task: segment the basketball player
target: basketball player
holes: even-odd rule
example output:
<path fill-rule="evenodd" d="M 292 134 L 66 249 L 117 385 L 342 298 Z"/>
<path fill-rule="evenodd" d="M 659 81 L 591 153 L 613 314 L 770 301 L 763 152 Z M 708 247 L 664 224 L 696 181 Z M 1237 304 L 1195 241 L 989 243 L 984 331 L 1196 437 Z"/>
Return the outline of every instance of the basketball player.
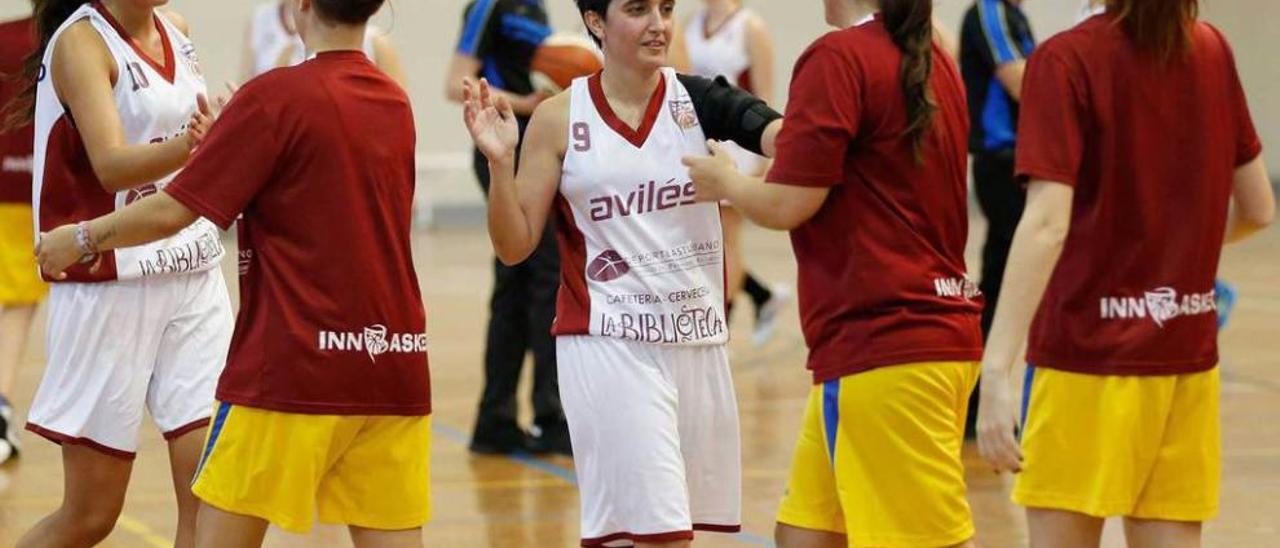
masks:
<path fill-rule="evenodd" d="M 683 36 L 690 60 L 692 74 L 712 78 L 723 75 L 736 85 L 769 103 L 773 102 L 773 46 L 768 26 L 762 17 L 743 5 L 741 0 L 704 0 L 701 8 L 689 16 L 683 25 Z M 725 232 L 729 295 L 736 295 L 745 289 L 755 305 L 755 325 L 751 342 L 757 346 L 764 344 L 773 334 L 779 312 L 790 298 L 790 290 L 780 285 L 772 291 L 745 269 L 745 258 L 741 245 L 742 216 L 728 204 L 722 204 L 721 211 Z M 768 166 L 767 160 L 728 142 L 725 147 L 733 157 L 739 170 L 754 176 L 763 175 Z"/>
<path fill-rule="evenodd" d="M 214 388 L 232 331 L 230 301 L 217 265 L 224 252 L 214 225 L 201 219 L 186 230 L 161 241 L 93 255 L 56 277 L 48 300 L 47 367 L 29 412 L 26 428 L 62 446 L 65 482 L 62 506 L 25 535 L 18 545 L 91 545 L 108 536 L 123 505 L 144 407 L 166 436 L 178 506 L 177 545 L 192 545 L 196 502 L 186 487 L 194 472 Z M 33 201 L 36 229 L 44 230 L 107 213 L 164 187 L 203 137 L 212 121 L 203 106 L 204 81 L 182 19 L 156 10 L 157 1 L 109 0 L 92 3 L 68 0 L 36 0 L 35 9 L 38 48 L 26 61 L 24 76 L 30 84 L 9 106 L 16 121 L 34 120 L 35 143 Z"/>
<path fill-rule="evenodd" d="M 684 76 L 665 66 L 673 32 L 673 0 L 577 0 L 583 20 L 604 52 L 604 71 L 575 81 L 569 90 L 542 103 L 533 114 L 516 172 L 517 121 L 508 99 L 492 93 L 486 81 L 466 83 L 465 120 L 478 148 L 487 156 L 493 177 L 489 206 L 490 235 L 499 258 L 510 265 L 523 260 L 535 247 L 554 208 L 561 253 L 562 279 L 555 327 L 561 396 L 569 422 L 581 499 L 581 544 L 588 547 L 627 542 L 640 546 L 688 546 L 694 530 L 732 532 L 740 530 L 740 450 L 736 403 L 727 359 L 723 240 L 716 204 L 697 204 L 681 156 L 707 153 L 706 138 L 732 139 L 755 153 L 770 151 L 780 116 L 761 101 L 725 83 Z"/>
<path fill-rule="evenodd" d="M 47 286 L 42 282 L 30 251 L 33 247 L 31 196 L 31 172 L 33 133 L 30 123 L 0 133 L 0 464 L 18 455 L 18 439 L 14 411 L 10 400 L 37 306 L 47 293 Z M 10 77 L 20 74 L 23 60 L 35 49 L 34 20 L 30 17 L 0 24 L 0 74 L 10 76 L 0 80 L 0 105 L 8 103 L 19 90 L 16 79 Z"/>
<path fill-rule="evenodd" d="M 200 499 L 198 547 L 260 546 L 269 521 L 289 531 L 306 532 L 317 514 L 321 521 L 348 525 L 356 546 L 421 546 L 421 527 L 429 517 L 430 392 L 423 307 L 410 250 L 415 134 L 409 101 L 402 88 L 373 65 L 359 50 L 368 20 L 383 3 L 379 0 L 289 0 L 300 35 L 314 59 L 258 77 L 240 90 L 188 166 L 167 189 L 110 215 L 45 234 L 39 249 L 42 269 L 55 274 L 85 255 L 177 234 L 202 214 L 227 229 L 239 215 L 241 308 L 226 370 L 218 384 L 217 411 L 192 490 Z M 350 139 L 375 127 L 380 139 Z"/>
<path fill-rule="evenodd" d="M 258 6 L 248 24 L 244 49 L 243 80 L 247 81 L 272 69 L 299 64 L 307 58 L 306 49 L 298 34 L 296 26 L 289 9 L 287 0 L 275 0 Z M 368 32 L 360 48 L 383 72 L 404 86 L 405 76 L 399 55 L 385 34 L 373 25 L 369 25 Z"/>
<path fill-rule="evenodd" d="M 967 232 L 966 152 L 967 120 L 963 85 L 954 62 L 931 37 L 932 0 L 883 0 L 869 5 L 880 11 L 856 25 L 854 17 L 864 5 L 854 0 L 825 0 L 827 22 L 840 29 L 815 41 L 796 63 L 784 128 L 777 142 L 778 155 L 765 183 L 737 172 L 718 146 L 714 158 L 687 158 L 700 200 L 729 199 L 747 218 L 765 227 L 790 230 L 798 267 L 802 322 L 814 381 L 785 496 L 778 514 L 778 546 L 949 546 L 970 544 L 974 531 L 967 501 L 960 453 L 967 396 L 976 382 L 981 351 L 980 300 L 965 271 L 964 254 Z"/>
<path fill-rule="evenodd" d="M 1017 230 L 984 362 L 979 425 L 979 451 L 999 470 L 1019 471 L 1012 498 L 1026 508 L 1033 546 L 1098 546 L 1104 517 L 1123 516 L 1130 546 L 1199 546 L 1202 523 L 1217 513 L 1221 459 L 1214 280 L 1222 244 L 1242 239 L 1273 221 L 1275 200 L 1229 44 L 1217 29 L 1197 20 L 1198 0 L 1110 0 L 1104 13 L 1048 40 L 1028 61 L 1016 163 L 1018 178 L 1029 183 L 1026 209 Z M 1009 374 L 1025 340 L 1028 358 L 1020 446 L 1015 436 L 1019 414 L 1012 401 Z"/>

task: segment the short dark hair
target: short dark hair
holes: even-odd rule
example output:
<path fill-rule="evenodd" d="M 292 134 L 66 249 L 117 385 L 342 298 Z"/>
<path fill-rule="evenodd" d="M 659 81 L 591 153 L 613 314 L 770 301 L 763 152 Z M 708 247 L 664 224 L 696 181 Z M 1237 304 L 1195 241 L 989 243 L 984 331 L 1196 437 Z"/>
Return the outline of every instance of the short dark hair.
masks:
<path fill-rule="evenodd" d="M 380 9 L 386 0 L 313 0 L 317 12 L 324 19 L 334 22 L 352 25 L 364 24 Z"/>

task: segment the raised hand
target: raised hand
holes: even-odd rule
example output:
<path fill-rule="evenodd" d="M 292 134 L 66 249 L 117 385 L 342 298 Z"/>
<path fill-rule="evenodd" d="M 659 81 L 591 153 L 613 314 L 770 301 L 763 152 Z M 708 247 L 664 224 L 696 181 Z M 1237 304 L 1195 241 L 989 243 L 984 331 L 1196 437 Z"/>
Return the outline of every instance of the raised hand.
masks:
<path fill-rule="evenodd" d="M 203 93 L 197 96 L 197 111 L 191 116 L 185 136 L 190 150 L 193 150 L 202 143 L 213 123 L 214 119 L 212 111 L 207 98 Z"/>
<path fill-rule="evenodd" d="M 482 79 L 478 82 L 466 77 L 464 81 L 464 121 L 476 147 L 491 161 L 506 159 L 513 160 L 519 141 L 519 127 L 510 103 L 502 96 L 494 96 L 486 79 Z"/>

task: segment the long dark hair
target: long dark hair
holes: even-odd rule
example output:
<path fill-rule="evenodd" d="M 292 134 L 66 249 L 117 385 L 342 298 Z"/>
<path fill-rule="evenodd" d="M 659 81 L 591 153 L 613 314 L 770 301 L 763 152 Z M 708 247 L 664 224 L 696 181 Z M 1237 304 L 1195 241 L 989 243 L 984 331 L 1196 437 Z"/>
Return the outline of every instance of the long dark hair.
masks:
<path fill-rule="evenodd" d="M 1 111 L 0 117 L 3 121 L 0 130 L 8 130 L 28 124 L 33 119 L 38 81 L 41 76 L 43 59 L 50 40 L 53 34 L 75 11 L 88 2 L 84 0 L 33 0 L 33 17 L 35 24 L 36 40 L 37 48 L 24 59 L 22 71 L 13 77 L 20 82 L 21 90 Z"/>
<path fill-rule="evenodd" d="M 930 84 L 933 62 L 932 48 L 933 32 L 932 18 L 933 0 L 881 0 L 880 7 L 885 27 L 895 44 L 902 51 L 900 74 L 908 118 L 905 136 L 910 139 L 918 161 L 922 161 L 921 146 L 924 136 L 931 129 L 934 117 L 938 109 Z"/>
<path fill-rule="evenodd" d="M 1198 0 L 1107 0 L 1107 11 L 1115 14 L 1118 22 L 1140 50 L 1153 56 L 1161 62 L 1167 62 L 1175 57 L 1189 52 L 1193 43 L 1192 33 L 1198 13 Z"/>

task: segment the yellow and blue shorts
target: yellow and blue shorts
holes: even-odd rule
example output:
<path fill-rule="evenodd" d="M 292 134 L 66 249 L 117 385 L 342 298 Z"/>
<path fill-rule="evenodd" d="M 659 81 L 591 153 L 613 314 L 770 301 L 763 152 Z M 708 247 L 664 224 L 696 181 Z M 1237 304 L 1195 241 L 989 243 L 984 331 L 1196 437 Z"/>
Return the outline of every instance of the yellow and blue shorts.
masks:
<path fill-rule="evenodd" d="M 33 218 L 30 204 L 0 203 L 0 307 L 11 305 L 29 305 L 38 303 L 43 300 L 49 287 L 40 279 L 37 262 L 34 255 Z"/>
<path fill-rule="evenodd" d="M 429 464 L 431 435 L 430 416 L 346 416 L 285 413 L 218 402 L 192 488 L 195 495 L 209 505 L 228 512 L 261 518 L 286 530 L 303 534 L 310 529 L 317 514 L 321 522 L 381 530 L 406 530 L 423 526 L 430 518 Z"/>
<path fill-rule="evenodd" d="M 963 543 L 975 534 L 967 500 L 961 452 L 968 399 L 981 370 L 977 362 L 929 362 L 877 368 L 816 385 L 811 391 L 786 493 L 776 520 L 790 526 L 847 535 L 849 546 L 942 546 Z"/>
<path fill-rule="evenodd" d="M 1159 376 L 1109 376 L 1084 374 L 1028 366 L 1024 400 L 1022 446 L 1024 461 L 1013 490 L 1013 500 L 1026 507 L 1069 511 L 1097 517 L 1119 516 L 1170 521 L 1204 521 L 1216 516 L 1220 486 L 1221 448 L 1219 409 L 1220 380 L 1218 368 L 1196 373 Z"/>

